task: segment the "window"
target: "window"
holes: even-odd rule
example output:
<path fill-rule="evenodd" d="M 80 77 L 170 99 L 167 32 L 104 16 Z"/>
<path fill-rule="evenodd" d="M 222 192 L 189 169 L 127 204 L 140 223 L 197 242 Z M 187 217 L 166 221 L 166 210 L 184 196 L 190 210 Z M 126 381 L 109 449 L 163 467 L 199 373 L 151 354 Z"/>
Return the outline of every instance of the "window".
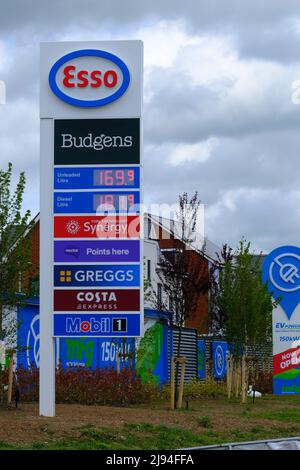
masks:
<path fill-rule="evenodd" d="M 150 217 L 148 217 L 147 222 L 148 240 L 149 239 L 151 239 L 151 232 L 152 226 Z"/>
<path fill-rule="evenodd" d="M 151 260 L 147 260 L 147 280 L 150 281 L 151 281 Z"/>
<path fill-rule="evenodd" d="M 160 283 L 158 283 L 157 288 L 158 305 L 159 309 L 163 308 L 162 307 L 162 284 Z"/>

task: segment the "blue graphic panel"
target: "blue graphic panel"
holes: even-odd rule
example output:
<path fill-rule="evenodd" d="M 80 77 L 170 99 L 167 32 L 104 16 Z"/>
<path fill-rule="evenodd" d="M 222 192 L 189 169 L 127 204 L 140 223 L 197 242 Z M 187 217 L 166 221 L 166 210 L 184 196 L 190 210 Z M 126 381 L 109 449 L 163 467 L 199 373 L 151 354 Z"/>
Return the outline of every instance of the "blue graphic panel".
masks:
<path fill-rule="evenodd" d="M 120 188 L 125 189 L 138 189 L 140 184 L 139 167 L 99 167 L 89 168 L 76 167 L 72 168 L 68 167 L 54 168 L 54 189 L 66 190 L 71 189 L 88 189 L 97 188 L 116 189 Z"/>
<path fill-rule="evenodd" d="M 139 208 L 140 196 L 139 191 L 135 191 L 131 192 L 127 191 L 117 192 L 108 192 L 105 191 L 101 192 L 54 192 L 54 213 L 75 214 L 82 214 L 105 213 L 137 213 L 141 209 Z"/>
<path fill-rule="evenodd" d="M 226 358 L 230 353 L 227 342 L 221 341 L 213 341 L 212 344 L 212 350 L 213 368 L 214 378 L 219 379 L 223 379 L 226 377 L 227 367 L 226 362 Z"/>
<path fill-rule="evenodd" d="M 203 340 L 198 340 L 197 344 L 198 346 L 198 378 L 203 379 L 204 379 L 206 375 L 205 366 L 205 356 L 206 348 L 205 341 Z"/>
<path fill-rule="evenodd" d="M 123 352 L 123 338 L 77 338 L 56 338 L 56 362 L 60 364 L 63 368 L 80 366 L 93 368 L 100 367 L 112 367 L 116 368 L 116 352 Z M 27 370 L 30 366 L 39 367 L 40 342 L 39 321 L 39 306 L 38 305 L 29 305 L 19 308 L 18 313 L 18 322 L 20 326 L 18 330 L 18 345 L 17 364 L 22 366 Z M 135 338 L 126 338 L 125 349 L 127 353 L 135 351 Z M 129 359 L 122 360 L 119 365 L 129 367 Z M 133 360 L 133 365 L 135 368 L 135 360 Z"/>
<path fill-rule="evenodd" d="M 124 353 L 124 344 L 123 339 L 119 338 L 110 339 L 106 338 L 98 338 L 98 346 L 99 366 L 102 368 L 112 367 L 116 368 L 117 358 L 117 353 Z M 125 345 L 125 353 L 134 353 L 135 349 L 135 338 L 127 338 Z M 120 361 L 121 370 L 123 366 L 129 367 L 129 358 L 123 359 L 121 356 Z M 133 366 L 135 369 L 135 359 L 133 356 Z"/>
<path fill-rule="evenodd" d="M 279 374 L 273 378 L 273 393 L 276 395 L 300 395 L 300 367 L 296 367 L 285 373 Z"/>
<path fill-rule="evenodd" d="M 80 366 L 85 367 L 92 368 L 96 368 L 99 362 L 98 357 L 98 339 L 90 338 L 64 338 L 60 340 L 60 363 L 63 368 Z"/>
<path fill-rule="evenodd" d="M 22 365 L 26 369 L 32 365 L 37 368 L 39 364 L 39 349 L 40 345 L 39 342 L 40 338 L 39 329 L 39 310 L 35 305 L 25 307 L 24 309 L 18 308 L 18 322 L 19 326 L 18 331 L 18 366 Z"/>
<path fill-rule="evenodd" d="M 85 266 L 81 265 L 54 265 L 54 286 L 60 287 L 67 286 L 82 286 L 95 287 L 110 286 L 139 287 L 140 283 L 140 265 L 89 265 Z"/>
<path fill-rule="evenodd" d="M 268 283 L 269 290 L 275 299 L 281 299 L 280 304 L 286 313 L 289 320 L 300 301 L 300 248 L 293 246 L 282 246 L 272 251 L 265 260 L 263 267 L 263 280 Z"/>
<path fill-rule="evenodd" d="M 27 369 L 32 366 L 35 367 L 39 367 L 40 353 L 40 339 L 39 316 L 39 307 L 37 299 L 33 299 L 32 304 L 30 304 L 25 307 L 19 307 L 17 315 L 18 326 L 17 335 L 17 343 L 18 347 L 17 356 L 17 364 L 22 366 Z M 56 362 L 58 362 L 59 340 L 57 338 L 55 343 L 56 349 Z"/>

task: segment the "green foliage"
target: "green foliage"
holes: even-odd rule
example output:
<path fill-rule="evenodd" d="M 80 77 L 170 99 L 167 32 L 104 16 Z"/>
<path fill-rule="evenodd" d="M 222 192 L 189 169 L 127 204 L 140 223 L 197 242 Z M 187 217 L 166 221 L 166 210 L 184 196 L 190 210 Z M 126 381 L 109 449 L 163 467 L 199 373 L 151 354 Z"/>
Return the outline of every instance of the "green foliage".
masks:
<path fill-rule="evenodd" d="M 204 428 L 211 428 L 212 426 L 212 424 L 211 419 L 207 416 L 200 416 L 202 417 L 198 417 L 197 420 L 198 425 L 199 425 Z"/>
<path fill-rule="evenodd" d="M 206 381 L 202 381 L 195 379 L 191 380 L 185 385 L 184 390 L 184 396 L 188 399 L 195 399 L 203 397 L 217 398 L 220 397 L 227 396 L 227 391 L 225 383 L 220 381 L 216 381 L 210 377 L 205 380 Z"/>
<path fill-rule="evenodd" d="M 0 339 L 4 339 L 9 336 L 13 336 L 12 325 L 7 325 L 5 316 L 9 315 L 6 311 L 20 303 L 20 297 L 18 294 L 19 283 L 23 273 L 28 271 L 30 260 L 30 247 L 29 240 L 22 237 L 29 226 L 30 210 L 22 214 L 22 204 L 26 181 L 24 172 L 20 173 L 16 187 L 14 191 L 11 190 L 12 170 L 12 164 L 9 162 L 7 170 L 0 170 Z M 2 326 L 5 322 L 6 327 Z"/>
<path fill-rule="evenodd" d="M 262 274 L 260 262 L 260 257 L 254 257 L 250 252 L 250 243 L 242 239 L 233 259 L 225 262 L 224 268 L 220 270 L 217 300 L 219 308 L 226 314 L 225 333 L 228 343 L 235 346 L 233 353 L 238 353 L 239 344 L 247 346 L 257 344 L 262 344 L 270 341 L 271 336 L 272 316 L 272 312 L 274 305 L 271 294 L 269 292 L 267 286 L 262 280 Z"/>
<path fill-rule="evenodd" d="M 101 426 L 85 425 L 76 430 L 76 436 L 68 436 L 67 438 L 51 439 L 47 436 L 47 442 L 37 442 L 30 445 L 10 445 L 0 441 L 0 449 L 27 449 L 31 448 L 37 450 L 43 449 L 52 450 L 126 450 L 134 449 L 139 450 L 156 450 L 175 449 L 200 445 L 207 442 L 207 437 L 199 436 L 190 430 L 179 427 L 177 427 L 144 423 L 138 424 L 126 424 L 121 427 L 116 427 L 110 428 Z"/>
<path fill-rule="evenodd" d="M 193 379 L 187 382 L 184 386 L 184 399 L 189 400 L 194 399 L 194 400 L 205 397 L 206 398 L 218 398 L 227 396 L 227 391 L 225 383 L 220 381 L 216 381 L 212 378 L 207 378 L 204 382 L 197 379 Z M 170 385 L 164 385 L 162 392 L 162 396 L 165 400 L 170 398 Z"/>
<path fill-rule="evenodd" d="M 136 365 L 136 369 L 138 374 L 142 379 L 142 383 L 149 383 L 158 384 L 159 381 L 159 377 L 153 373 L 154 370 L 159 360 L 161 353 L 162 349 L 163 329 L 163 325 L 158 322 L 146 330 L 144 337 L 141 340 L 138 346 L 137 350 Z"/>
<path fill-rule="evenodd" d="M 94 450 L 99 449 L 121 450 L 138 449 L 176 449 L 204 445 L 220 444 L 228 442 L 283 438 L 299 436 L 300 428 L 300 396 L 269 396 L 261 398 L 254 407 L 249 398 L 248 405 L 241 404 L 239 400 L 229 402 L 226 398 L 212 399 L 200 399 L 189 408 L 188 414 L 182 410 L 176 413 L 168 409 L 169 403 L 165 402 L 145 405 L 131 405 L 129 410 L 120 411 L 120 407 L 113 408 L 103 415 L 103 409 L 95 406 L 89 422 L 85 422 L 79 417 L 85 415 L 85 408 L 74 406 L 74 418 L 71 428 L 67 422 L 70 416 L 70 406 L 61 405 L 59 416 L 50 422 L 42 418 L 36 418 L 35 422 L 32 421 L 33 406 L 23 404 L 21 396 L 20 412 L 14 413 L 3 407 L 0 411 L 0 417 L 3 422 L 4 431 L 0 443 L 0 449 L 61 449 L 65 450 L 78 449 Z M 32 423 L 33 429 L 32 438 L 28 432 L 28 424 Z M 109 415 L 112 419 L 113 425 L 104 424 Z M 24 422 L 23 431 L 20 427 L 20 416 Z"/>

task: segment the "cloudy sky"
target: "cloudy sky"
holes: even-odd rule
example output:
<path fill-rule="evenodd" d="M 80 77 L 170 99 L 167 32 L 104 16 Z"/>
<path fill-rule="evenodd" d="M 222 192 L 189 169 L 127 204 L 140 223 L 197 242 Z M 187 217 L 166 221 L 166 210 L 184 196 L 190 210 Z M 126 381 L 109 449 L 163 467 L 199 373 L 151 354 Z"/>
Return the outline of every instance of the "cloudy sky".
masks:
<path fill-rule="evenodd" d="M 198 190 L 205 207 L 206 235 L 216 244 L 229 243 L 234 246 L 242 236 L 246 236 L 257 250 L 267 251 L 281 244 L 299 244 L 300 219 L 300 105 L 292 102 L 293 83 L 300 79 L 300 15 L 299 0 L 209 0 L 179 0 L 63 0 L 11 0 L 0 4 L 0 80 L 6 81 L 7 103 L 0 106 L 0 147 L 1 169 L 11 160 L 16 171 L 25 170 L 28 181 L 25 202 L 34 215 L 39 209 L 39 128 L 38 105 L 39 45 L 40 41 L 143 39 L 145 49 L 144 128 L 145 193 L 147 202 L 175 203 L 180 192 Z"/>

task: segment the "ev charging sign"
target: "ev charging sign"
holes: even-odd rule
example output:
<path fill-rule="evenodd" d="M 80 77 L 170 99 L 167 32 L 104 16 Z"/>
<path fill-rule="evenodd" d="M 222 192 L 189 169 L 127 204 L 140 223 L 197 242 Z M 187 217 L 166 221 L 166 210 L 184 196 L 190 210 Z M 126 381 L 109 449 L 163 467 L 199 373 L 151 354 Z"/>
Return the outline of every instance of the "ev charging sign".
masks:
<path fill-rule="evenodd" d="M 279 305 L 273 310 L 273 354 L 274 394 L 300 394 L 300 248 L 295 246 L 282 246 L 272 251 L 267 257 L 263 266 L 263 278 L 264 282 L 268 282 L 268 287 L 274 299 L 279 300 Z"/>
<path fill-rule="evenodd" d="M 141 336 L 143 329 L 143 269 L 142 217 L 140 210 L 142 200 L 141 181 L 142 141 L 141 133 L 142 103 L 143 48 L 142 41 L 111 41 L 107 42 L 59 43 L 45 43 L 41 45 L 40 103 L 41 135 L 40 287 L 40 414 L 53 417 L 55 411 L 54 356 L 54 338 L 90 337 L 133 338 Z"/>

